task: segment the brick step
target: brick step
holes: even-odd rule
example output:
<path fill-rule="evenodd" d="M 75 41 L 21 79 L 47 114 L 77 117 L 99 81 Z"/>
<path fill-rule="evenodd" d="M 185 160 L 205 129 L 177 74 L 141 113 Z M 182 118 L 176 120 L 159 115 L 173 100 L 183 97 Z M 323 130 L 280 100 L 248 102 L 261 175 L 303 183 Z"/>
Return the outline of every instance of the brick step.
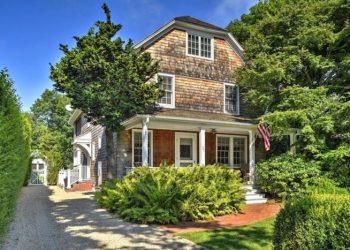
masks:
<path fill-rule="evenodd" d="M 93 189 L 93 183 L 90 181 L 81 181 L 83 182 L 78 182 L 74 184 L 73 184 L 72 188 L 68 189 L 66 189 L 66 191 L 71 192 L 77 192 L 88 191 L 92 191 Z"/>

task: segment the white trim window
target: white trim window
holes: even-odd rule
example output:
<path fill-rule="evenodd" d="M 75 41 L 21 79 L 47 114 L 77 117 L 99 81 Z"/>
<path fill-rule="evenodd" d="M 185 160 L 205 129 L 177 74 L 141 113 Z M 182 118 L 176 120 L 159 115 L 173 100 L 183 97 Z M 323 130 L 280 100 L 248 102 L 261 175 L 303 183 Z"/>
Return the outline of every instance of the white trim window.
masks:
<path fill-rule="evenodd" d="M 225 83 L 224 86 L 224 112 L 226 113 L 239 115 L 239 110 L 240 106 L 239 101 L 239 87 L 237 86 L 238 85 Z"/>
<path fill-rule="evenodd" d="M 193 32 L 188 32 L 186 38 L 186 55 L 191 56 L 193 56 L 208 59 L 213 59 L 214 57 L 214 48 L 213 41 L 214 41 L 213 37 L 206 35 L 197 34 Z"/>
<path fill-rule="evenodd" d="M 137 129 L 133 129 L 132 132 L 132 165 L 133 167 L 142 166 L 142 130 Z M 149 166 L 153 166 L 153 133 L 152 131 L 148 131 L 148 160 Z"/>
<path fill-rule="evenodd" d="M 234 168 L 242 168 L 243 164 L 247 164 L 247 136 L 227 135 L 217 135 L 216 140 L 216 163 L 227 165 Z"/>
<path fill-rule="evenodd" d="M 175 77 L 176 76 L 168 74 L 160 73 L 157 75 L 158 81 L 160 84 L 160 89 L 163 91 L 164 95 L 159 99 L 157 103 L 161 106 L 167 108 L 175 108 Z"/>

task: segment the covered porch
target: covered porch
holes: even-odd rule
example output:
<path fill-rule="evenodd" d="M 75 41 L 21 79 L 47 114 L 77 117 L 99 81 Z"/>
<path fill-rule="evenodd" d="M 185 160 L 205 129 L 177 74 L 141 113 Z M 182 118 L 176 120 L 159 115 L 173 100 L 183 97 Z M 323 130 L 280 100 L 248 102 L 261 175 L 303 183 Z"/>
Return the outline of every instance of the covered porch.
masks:
<path fill-rule="evenodd" d="M 169 164 L 173 164 L 177 167 L 184 167 L 195 164 L 203 165 L 214 164 L 219 164 L 226 165 L 233 169 L 240 170 L 244 179 L 253 182 L 254 178 L 256 154 L 256 129 L 257 125 L 250 120 L 244 119 L 239 119 L 231 115 L 193 111 L 174 110 L 164 110 L 152 115 L 138 115 L 124 122 L 125 129 L 130 131 L 131 135 L 131 166 L 136 167 L 141 165 L 146 166 L 158 166 L 161 162 L 165 161 Z"/>

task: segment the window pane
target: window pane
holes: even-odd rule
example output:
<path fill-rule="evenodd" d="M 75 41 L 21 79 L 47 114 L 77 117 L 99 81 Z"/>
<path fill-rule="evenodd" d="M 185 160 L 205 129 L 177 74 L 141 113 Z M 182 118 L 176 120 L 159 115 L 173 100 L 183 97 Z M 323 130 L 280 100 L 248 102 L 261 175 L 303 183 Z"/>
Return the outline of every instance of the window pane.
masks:
<path fill-rule="evenodd" d="M 245 139 L 243 138 L 233 138 L 233 165 L 238 167 L 242 167 L 242 166 L 245 162 Z"/>
<path fill-rule="evenodd" d="M 237 113 L 237 91 L 236 86 L 232 85 L 225 85 L 225 111 L 229 113 Z"/>
<path fill-rule="evenodd" d="M 218 163 L 225 164 L 229 165 L 229 144 L 230 138 L 228 137 L 218 137 L 217 150 L 217 159 Z"/>
<path fill-rule="evenodd" d="M 180 160 L 192 160 L 192 139 L 190 138 L 180 138 Z"/>

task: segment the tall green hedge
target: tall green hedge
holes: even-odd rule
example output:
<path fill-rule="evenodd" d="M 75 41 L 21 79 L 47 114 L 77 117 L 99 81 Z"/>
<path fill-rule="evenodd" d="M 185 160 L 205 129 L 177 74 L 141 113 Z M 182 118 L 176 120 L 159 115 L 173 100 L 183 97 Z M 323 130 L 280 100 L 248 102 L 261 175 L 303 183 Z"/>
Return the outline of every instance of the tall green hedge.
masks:
<path fill-rule="evenodd" d="M 104 184 L 100 193 L 96 195 L 97 201 L 104 207 L 126 220 L 144 223 L 157 223 L 162 224 L 188 220 L 211 219 L 216 215 L 220 215 L 238 212 L 243 204 L 244 198 L 244 192 L 241 186 L 241 180 L 239 174 L 225 167 L 213 165 L 204 167 L 197 166 L 192 168 L 182 168 L 176 169 L 171 166 L 163 166 L 159 168 L 151 169 L 147 167 L 140 167 L 136 169 L 122 180 L 115 180 Z"/>
<path fill-rule="evenodd" d="M 346 194 L 316 194 L 315 193 L 299 198 L 295 198 L 288 201 L 284 209 L 278 214 L 275 225 L 274 249 L 279 250 L 312 250 L 317 249 L 321 250 L 336 249 L 350 249 L 350 195 Z"/>
<path fill-rule="evenodd" d="M 31 128 L 29 120 L 27 116 L 21 113 L 21 109 L 18 97 L 16 96 L 12 81 L 10 79 L 6 70 L 0 70 L 0 243 L 1 243 L 7 227 L 12 217 L 17 197 L 24 182 L 29 163 L 31 132 Z"/>

